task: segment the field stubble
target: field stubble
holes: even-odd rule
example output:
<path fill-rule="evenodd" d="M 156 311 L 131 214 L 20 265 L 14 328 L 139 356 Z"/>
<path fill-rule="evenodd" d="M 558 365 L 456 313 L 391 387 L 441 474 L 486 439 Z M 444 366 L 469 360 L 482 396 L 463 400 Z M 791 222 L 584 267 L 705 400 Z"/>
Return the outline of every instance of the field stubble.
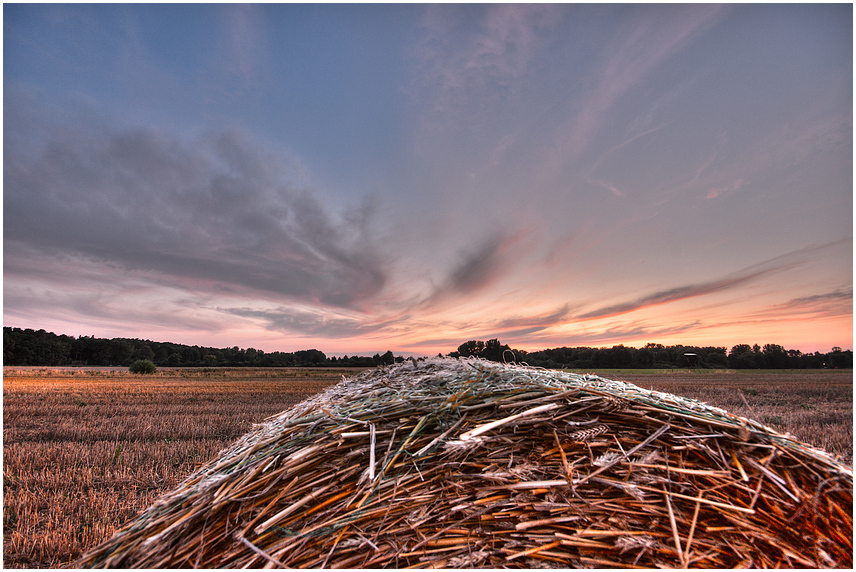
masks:
<path fill-rule="evenodd" d="M 189 475 L 199 466 L 265 418 L 280 412 L 356 371 L 269 369 L 173 369 L 140 378 L 122 371 L 96 371 L 5 368 L 3 390 L 3 524 L 4 568 L 60 567 L 68 565 Z M 642 387 L 694 398 L 759 421 L 852 462 L 853 443 L 852 370 L 753 372 L 682 371 L 650 373 L 596 372 L 604 377 L 631 382 Z"/>
<path fill-rule="evenodd" d="M 162 370 L 157 375 L 140 377 L 126 372 L 5 368 L 3 388 L 3 452 L 4 456 L 3 515 L 4 567 L 56 567 L 67 565 L 180 482 L 195 469 L 263 419 L 288 408 L 341 379 L 343 371 L 277 370 Z"/>
<path fill-rule="evenodd" d="M 630 374 L 613 377 L 639 386 L 693 398 L 719 407 L 737 415 L 759 421 L 781 433 L 789 433 L 799 440 L 838 456 L 852 466 L 853 454 L 853 370 L 789 370 L 733 371 L 677 370 L 667 374 Z"/>

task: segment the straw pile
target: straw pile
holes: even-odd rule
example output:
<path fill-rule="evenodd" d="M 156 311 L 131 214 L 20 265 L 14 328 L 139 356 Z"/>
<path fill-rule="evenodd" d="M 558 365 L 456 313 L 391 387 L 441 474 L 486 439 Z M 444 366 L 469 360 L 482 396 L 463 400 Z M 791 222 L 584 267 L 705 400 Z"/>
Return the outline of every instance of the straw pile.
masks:
<path fill-rule="evenodd" d="M 260 424 L 79 562 L 80 567 L 252 567 L 355 568 L 454 567 L 829 567 L 852 568 L 852 470 L 829 456 L 760 424 L 695 401 L 607 379 L 476 360 L 434 359 L 366 371 Z"/>

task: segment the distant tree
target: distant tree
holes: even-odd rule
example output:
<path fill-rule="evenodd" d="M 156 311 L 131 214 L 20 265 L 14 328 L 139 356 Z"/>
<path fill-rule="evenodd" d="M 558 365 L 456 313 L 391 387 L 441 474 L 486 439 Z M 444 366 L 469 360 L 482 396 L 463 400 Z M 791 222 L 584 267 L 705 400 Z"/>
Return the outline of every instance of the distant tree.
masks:
<path fill-rule="evenodd" d="M 833 347 L 831 352 L 825 356 L 825 367 L 832 368 L 853 368 L 853 352 L 850 350 L 842 351 L 841 347 Z"/>
<path fill-rule="evenodd" d="M 167 359 L 167 365 L 170 366 L 175 367 L 180 365 L 182 361 L 182 358 L 180 354 L 176 352 L 169 355 Z"/>
<path fill-rule="evenodd" d="M 728 367 L 728 361 L 725 347 L 716 347 L 712 348 L 705 348 L 706 352 L 706 361 L 708 366 L 716 368 L 724 368 Z"/>
<path fill-rule="evenodd" d="M 503 362 L 503 356 L 506 351 L 514 351 L 507 345 L 501 344 L 498 339 L 491 339 L 486 342 L 479 340 L 471 340 L 459 346 L 456 352 L 449 353 L 453 357 L 468 357 L 473 356 L 485 359 L 499 362 Z"/>
<path fill-rule="evenodd" d="M 486 342 L 482 351 L 479 357 L 490 360 L 499 362 L 503 362 L 503 355 L 506 350 L 511 351 L 509 346 L 501 344 L 498 339 L 491 339 Z"/>
<path fill-rule="evenodd" d="M 120 338 L 116 338 L 108 341 L 110 352 L 110 363 L 105 365 L 129 365 L 135 360 L 133 359 L 134 349 L 129 340 Z M 140 358 L 144 360 L 149 358 Z"/>
<path fill-rule="evenodd" d="M 204 365 L 209 366 L 216 366 L 218 362 L 217 357 L 218 356 L 211 354 L 209 354 L 204 357 L 203 361 Z"/>
<path fill-rule="evenodd" d="M 752 347 L 747 344 L 739 344 L 732 347 L 729 353 L 728 358 L 729 367 L 737 369 L 753 369 L 758 367 L 755 358 L 755 353 Z"/>
<path fill-rule="evenodd" d="M 294 359 L 298 365 L 306 366 L 307 365 L 319 366 L 324 364 L 327 360 L 326 355 L 322 352 L 316 349 L 310 349 L 308 350 L 300 350 L 293 353 Z"/>
<path fill-rule="evenodd" d="M 477 356 L 481 354 L 485 347 L 485 343 L 482 341 L 472 340 L 460 345 L 457 350 L 458 355 L 461 357 Z"/>
<path fill-rule="evenodd" d="M 130 373 L 147 374 L 152 374 L 156 372 L 157 368 L 155 364 L 149 360 L 145 359 L 143 360 L 138 360 L 132 363 L 129 369 Z"/>
<path fill-rule="evenodd" d="M 772 368 L 786 368 L 788 365 L 788 355 L 783 346 L 775 344 L 764 344 L 762 352 L 766 360 L 766 366 Z"/>
<path fill-rule="evenodd" d="M 654 353 L 651 347 L 654 344 L 649 344 L 644 347 L 636 352 L 636 361 L 635 365 L 639 367 L 646 368 L 652 367 L 654 360 Z"/>
<path fill-rule="evenodd" d="M 245 353 L 246 361 L 251 365 L 255 364 L 260 357 L 265 353 L 261 350 L 257 350 L 254 348 L 247 348 Z"/>

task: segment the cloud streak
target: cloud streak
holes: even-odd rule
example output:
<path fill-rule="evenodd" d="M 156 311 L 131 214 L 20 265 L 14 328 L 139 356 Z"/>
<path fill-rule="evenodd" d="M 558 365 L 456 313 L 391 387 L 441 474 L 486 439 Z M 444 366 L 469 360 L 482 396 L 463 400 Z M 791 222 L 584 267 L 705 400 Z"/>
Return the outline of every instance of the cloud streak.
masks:
<path fill-rule="evenodd" d="M 578 320 L 589 320 L 616 316 L 660 305 L 740 288 L 755 280 L 791 269 L 807 262 L 810 256 L 830 247 L 841 245 L 846 240 L 840 240 L 826 245 L 809 247 L 785 254 L 720 279 L 677 287 L 647 295 L 628 302 L 603 307 L 577 316 Z"/>
<path fill-rule="evenodd" d="M 606 57 L 598 66 L 593 88 L 589 90 L 570 128 L 566 151 L 571 158 L 578 158 L 590 143 L 594 135 L 604 125 L 604 116 L 619 98 L 640 82 L 653 70 L 699 33 L 707 29 L 720 18 L 725 8 L 721 7 L 707 7 L 703 10 L 689 9 L 672 5 L 647 12 L 639 19 L 634 19 L 617 34 L 618 41 L 608 49 Z"/>

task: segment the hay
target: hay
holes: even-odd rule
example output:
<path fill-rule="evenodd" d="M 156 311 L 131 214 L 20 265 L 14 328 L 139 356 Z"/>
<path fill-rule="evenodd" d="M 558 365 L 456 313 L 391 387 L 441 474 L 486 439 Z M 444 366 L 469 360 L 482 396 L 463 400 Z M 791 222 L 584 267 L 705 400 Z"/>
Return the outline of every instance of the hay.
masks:
<path fill-rule="evenodd" d="M 282 413 L 267 419 L 77 563 L 81 567 L 229 567 L 375 568 L 390 567 L 750 567 L 852 567 L 852 470 L 826 454 L 758 423 L 693 400 L 601 378 L 476 360 L 434 359 L 366 371 Z"/>

